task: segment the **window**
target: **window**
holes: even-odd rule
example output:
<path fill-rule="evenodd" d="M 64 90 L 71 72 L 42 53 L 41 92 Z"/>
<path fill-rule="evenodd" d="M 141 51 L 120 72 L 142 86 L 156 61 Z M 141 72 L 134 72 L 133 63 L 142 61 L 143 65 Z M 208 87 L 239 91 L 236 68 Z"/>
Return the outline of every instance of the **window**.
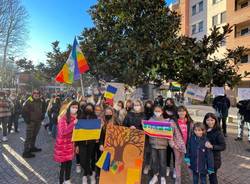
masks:
<path fill-rule="evenodd" d="M 192 15 L 195 15 L 196 13 L 196 5 L 193 5 L 192 8 Z"/>
<path fill-rule="evenodd" d="M 219 2 L 223 0 L 213 0 L 213 4 L 219 3 Z"/>
<path fill-rule="evenodd" d="M 202 12 L 203 10 L 203 1 L 199 2 L 199 12 Z"/>
<path fill-rule="evenodd" d="M 243 30 L 242 28 L 240 32 L 241 36 L 243 36 L 247 34 L 249 34 L 249 29 L 248 28 L 244 28 Z"/>
<path fill-rule="evenodd" d="M 248 1 L 244 2 L 241 4 L 240 5 L 241 8 L 244 8 L 248 6 Z"/>
<path fill-rule="evenodd" d="M 242 56 L 241 57 L 241 63 L 248 63 L 248 55 L 244 55 Z"/>
<path fill-rule="evenodd" d="M 195 34 L 196 32 L 196 24 L 192 25 L 192 34 Z"/>
<path fill-rule="evenodd" d="M 202 21 L 200 22 L 199 23 L 199 32 L 203 32 L 203 21 Z"/>
<path fill-rule="evenodd" d="M 212 17 L 212 25 L 215 26 L 218 24 L 218 15 L 216 15 Z"/>
<path fill-rule="evenodd" d="M 227 11 L 221 13 L 221 23 L 225 23 L 226 21 L 226 12 Z"/>

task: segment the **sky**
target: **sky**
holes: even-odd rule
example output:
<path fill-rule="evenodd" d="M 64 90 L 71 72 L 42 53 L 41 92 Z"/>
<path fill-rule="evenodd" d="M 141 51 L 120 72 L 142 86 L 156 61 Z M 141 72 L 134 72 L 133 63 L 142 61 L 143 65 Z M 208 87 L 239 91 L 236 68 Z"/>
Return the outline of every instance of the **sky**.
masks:
<path fill-rule="evenodd" d="M 35 63 L 46 62 L 46 53 L 51 50 L 51 43 L 57 40 L 60 41 L 60 46 L 62 50 L 66 48 L 67 44 L 72 44 L 74 37 L 78 35 L 82 32 L 84 28 L 88 28 L 93 26 L 93 24 L 90 16 L 87 12 L 92 5 L 96 4 L 97 0 L 22 0 L 23 4 L 27 10 L 29 15 L 29 22 L 28 26 L 29 32 L 29 38 L 27 41 L 27 47 L 24 56 L 29 59 Z M 167 3 L 169 3 L 173 0 L 167 0 Z"/>

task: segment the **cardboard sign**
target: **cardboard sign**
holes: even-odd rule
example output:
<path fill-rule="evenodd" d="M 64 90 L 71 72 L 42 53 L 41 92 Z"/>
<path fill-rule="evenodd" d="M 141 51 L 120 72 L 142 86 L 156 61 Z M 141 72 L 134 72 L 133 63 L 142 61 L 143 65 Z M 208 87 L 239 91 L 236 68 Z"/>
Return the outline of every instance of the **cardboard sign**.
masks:
<path fill-rule="evenodd" d="M 141 183 L 141 177 L 142 167 L 144 152 L 144 147 L 145 137 L 144 132 L 140 130 L 127 128 L 125 127 L 112 125 L 108 125 L 107 128 L 105 141 L 104 150 L 111 154 L 111 160 L 110 170 L 108 171 L 101 170 L 100 179 L 100 184 L 137 184 Z"/>

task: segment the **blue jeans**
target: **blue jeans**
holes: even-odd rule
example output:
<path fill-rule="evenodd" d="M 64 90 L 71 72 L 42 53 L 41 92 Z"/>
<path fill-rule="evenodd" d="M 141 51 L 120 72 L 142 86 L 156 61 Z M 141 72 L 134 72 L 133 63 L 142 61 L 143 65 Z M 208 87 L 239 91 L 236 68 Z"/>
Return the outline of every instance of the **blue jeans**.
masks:
<path fill-rule="evenodd" d="M 206 184 L 206 174 L 204 174 L 193 172 L 193 184 L 199 184 L 199 179 L 201 184 Z"/>

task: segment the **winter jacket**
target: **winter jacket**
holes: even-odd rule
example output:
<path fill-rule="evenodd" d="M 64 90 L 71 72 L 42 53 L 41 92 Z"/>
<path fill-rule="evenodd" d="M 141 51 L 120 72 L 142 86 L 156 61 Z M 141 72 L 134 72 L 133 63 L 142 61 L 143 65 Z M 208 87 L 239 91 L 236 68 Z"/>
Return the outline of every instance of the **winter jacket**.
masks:
<path fill-rule="evenodd" d="M 10 101 L 4 98 L 5 99 L 0 99 L 0 118 L 9 117 L 11 116 L 11 105 Z"/>
<path fill-rule="evenodd" d="M 33 99 L 32 96 L 28 98 L 24 103 L 22 111 L 22 117 L 23 117 L 25 122 L 27 123 L 34 122 L 40 122 L 44 119 L 46 110 L 45 102 L 40 99 L 36 99 L 38 100 Z"/>
<path fill-rule="evenodd" d="M 57 124 L 57 119 L 59 115 L 60 107 L 60 105 L 56 103 L 52 103 L 52 106 L 50 110 L 49 111 L 50 116 L 51 114 L 51 118 L 55 124 L 56 122 Z"/>
<path fill-rule="evenodd" d="M 191 122 L 187 123 L 188 127 L 187 138 L 187 144 L 185 144 L 183 136 L 179 126 L 178 125 L 176 121 L 172 123 L 173 133 L 173 139 L 169 141 L 169 143 L 172 148 L 176 148 L 177 146 L 178 150 L 179 151 L 183 153 L 187 153 L 186 152 L 188 145 L 190 139 L 192 134 L 193 123 Z"/>
<path fill-rule="evenodd" d="M 185 162 L 189 165 L 191 170 L 197 173 L 201 173 L 205 174 L 214 172 L 214 162 L 212 150 L 205 147 L 205 143 L 209 140 L 205 137 L 207 136 L 200 137 L 200 138 L 195 135 L 192 135 L 190 140 L 187 152 L 185 156 Z"/>
<path fill-rule="evenodd" d="M 75 117 L 71 117 L 70 123 L 68 125 L 67 123 L 67 119 L 65 115 L 59 119 L 57 127 L 57 135 L 56 142 L 54 148 L 54 159 L 55 161 L 60 163 L 68 161 L 73 160 L 74 156 L 74 144 L 71 140 L 72 138 L 72 134 L 74 127 L 74 122 L 76 119 Z"/>
<path fill-rule="evenodd" d="M 230 100 L 225 96 L 217 96 L 213 101 L 213 107 L 216 111 L 218 113 L 218 117 L 220 118 L 224 117 L 228 117 L 228 114 L 230 106 Z"/>
<path fill-rule="evenodd" d="M 163 138 L 149 137 L 149 142 L 152 148 L 157 149 L 167 149 L 168 141 L 168 139 Z M 154 115 L 151 119 L 150 117 L 150 120 L 155 121 L 165 122 L 164 121 L 165 119 L 163 117 L 159 119 L 157 119 Z"/>
<path fill-rule="evenodd" d="M 136 128 L 137 129 L 142 130 L 142 123 L 141 125 L 143 118 L 144 120 L 144 114 L 143 112 L 139 113 L 132 112 L 128 112 L 128 113 L 125 118 L 124 122 L 124 126 L 128 127 L 135 126 Z"/>
<path fill-rule="evenodd" d="M 219 169 L 221 165 L 221 151 L 224 151 L 226 149 L 226 145 L 224 137 L 222 133 L 219 129 L 212 129 L 212 130 L 207 132 L 207 137 L 209 141 L 213 146 L 212 153 L 213 151 L 214 159 L 214 166 L 215 170 Z"/>
<path fill-rule="evenodd" d="M 239 114 L 243 117 L 244 121 L 249 122 L 250 122 L 250 100 L 241 100 L 243 101 L 239 101 L 237 104 L 237 108 L 239 109 Z"/>

